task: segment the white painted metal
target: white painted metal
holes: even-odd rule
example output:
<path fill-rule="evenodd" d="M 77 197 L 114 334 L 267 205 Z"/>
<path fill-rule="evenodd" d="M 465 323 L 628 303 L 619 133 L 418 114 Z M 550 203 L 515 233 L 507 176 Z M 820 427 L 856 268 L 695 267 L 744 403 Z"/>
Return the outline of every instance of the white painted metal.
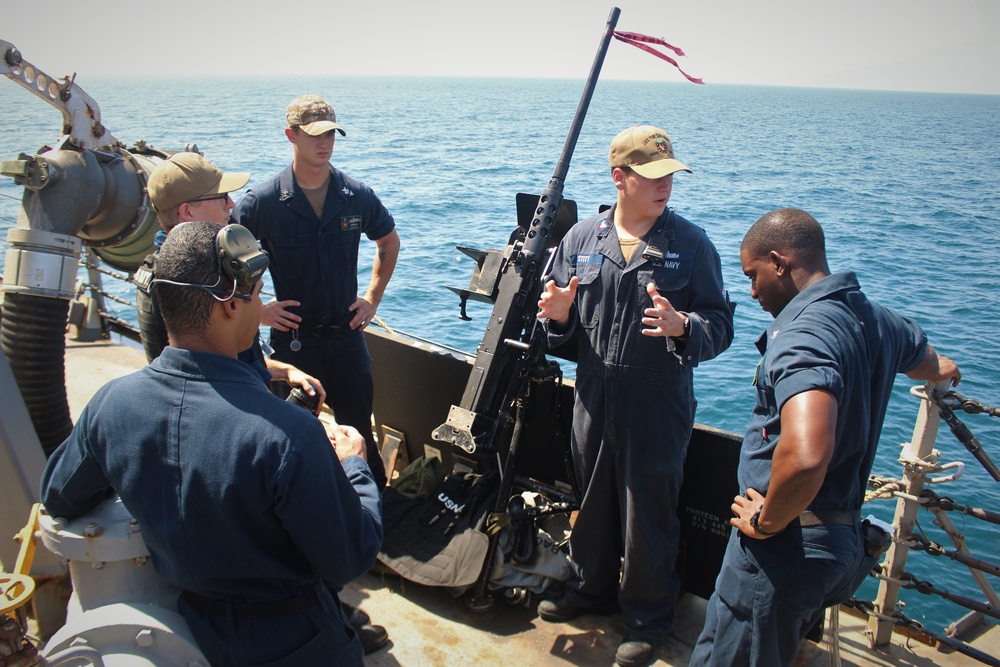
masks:
<path fill-rule="evenodd" d="M 68 561 L 74 590 L 67 606 L 67 623 L 49 640 L 42 654 L 52 664 L 74 660 L 71 649 L 89 647 L 100 654 L 106 667 L 208 667 L 208 662 L 200 652 L 185 621 L 176 608 L 178 590 L 160 578 L 154 570 L 138 524 L 116 496 L 105 501 L 90 513 L 71 521 L 42 514 L 39 518 L 40 533 L 45 546 L 63 560 Z"/>

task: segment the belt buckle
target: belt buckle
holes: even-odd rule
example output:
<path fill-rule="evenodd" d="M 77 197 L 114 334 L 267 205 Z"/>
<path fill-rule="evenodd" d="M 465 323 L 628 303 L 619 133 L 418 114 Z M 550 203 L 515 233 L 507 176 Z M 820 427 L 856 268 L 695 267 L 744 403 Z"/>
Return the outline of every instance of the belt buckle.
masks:
<path fill-rule="evenodd" d="M 307 329 L 308 333 L 313 336 L 319 338 L 329 338 L 336 337 L 339 333 L 342 327 L 338 325 L 333 325 L 322 324 L 318 325 L 315 325 Z"/>

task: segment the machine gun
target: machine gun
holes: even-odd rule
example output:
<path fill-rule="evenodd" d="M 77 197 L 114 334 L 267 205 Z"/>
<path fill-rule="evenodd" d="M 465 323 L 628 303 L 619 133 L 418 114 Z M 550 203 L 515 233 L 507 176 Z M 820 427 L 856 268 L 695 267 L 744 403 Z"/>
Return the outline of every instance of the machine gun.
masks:
<path fill-rule="evenodd" d="M 515 401 L 526 388 L 529 377 L 544 377 L 550 372 L 544 366 L 540 327 L 535 316 L 546 265 L 558 241 L 554 233 L 565 225 L 557 225 L 557 220 L 566 221 L 566 215 L 560 216 L 565 178 L 620 11 L 613 8 L 555 171 L 546 188 L 538 199 L 533 216 L 526 229 L 520 227 L 512 234 L 508 257 L 498 260 L 495 256 L 475 255 L 481 270 L 490 265 L 499 277 L 495 289 L 485 292 L 483 277 L 473 279 L 473 289 L 462 295 L 464 299 L 471 295 L 488 293 L 495 304 L 460 405 L 452 405 L 446 422 L 433 431 L 433 437 L 437 440 L 451 443 L 471 453 L 481 449 L 494 452 L 512 429 Z M 468 254 L 470 249 L 459 248 Z"/>
<path fill-rule="evenodd" d="M 570 163 L 620 11 L 616 6 L 610 15 L 561 155 L 552 177 L 531 212 L 530 222 L 513 230 L 505 257 L 459 248 L 476 259 L 478 266 L 469 290 L 457 290 L 462 298 L 462 317 L 468 297 L 489 299 L 495 304 L 460 404 L 451 406 L 446 422 L 432 432 L 434 439 L 455 445 L 470 453 L 480 450 L 497 453 L 503 471 L 493 519 L 503 516 L 513 487 L 518 447 L 523 437 L 527 399 L 532 383 L 555 379 L 561 375 L 558 363 L 546 359 L 543 330 L 536 317 L 538 300 L 557 244 L 563 233 L 576 222 L 575 203 L 563 199 L 563 187 Z M 493 601 L 487 588 L 499 539 L 499 531 L 488 523 L 485 530 L 490 536 L 489 548 L 469 606 L 476 611 L 490 609 Z M 563 453 L 577 499 L 578 495 L 567 451 Z M 527 195 L 519 195 L 519 208 L 524 212 L 526 199 Z"/>

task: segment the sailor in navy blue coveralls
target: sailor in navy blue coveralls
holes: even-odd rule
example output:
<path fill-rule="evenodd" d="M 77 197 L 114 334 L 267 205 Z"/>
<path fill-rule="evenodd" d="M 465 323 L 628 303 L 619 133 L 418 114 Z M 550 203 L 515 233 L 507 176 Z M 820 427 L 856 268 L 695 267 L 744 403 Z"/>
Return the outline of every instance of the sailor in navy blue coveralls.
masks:
<path fill-rule="evenodd" d="M 627 263 L 624 256 L 609 212 L 580 222 L 569 231 L 557 250 L 550 278 L 563 287 L 576 275 L 579 285 L 568 329 L 556 331 L 548 324 L 548 342 L 554 348 L 579 333 L 572 444 L 576 474 L 585 496 L 569 542 L 574 576 L 567 584 L 567 596 L 589 609 L 609 608 L 617 601 L 623 610 L 628 637 L 656 642 L 671 630 L 680 581 L 674 569 L 681 528 L 676 512 L 686 451 L 694 423 L 696 404 L 692 382 L 694 367 L 726 350 L 733 338 L 732 311 L 723 287 L 719 255 L 704 231 L 667 208 Z M 676 310 L 685 312 L 690 321 L 686 340 L 641 335 L 644 310 L 654 305 L 647 291 L 650 280 Z M 665 255 L 661 265 L 642 257 L 652 238 L 658 238 Z"/>
<path fill-rule="evenodd" d="M 256 370 L 235 356 L 258 332 L 260 307 L 259 280 L 247 301 L 234 299 L 212 304 L 212 318 L 194 332 L 179 333 L 151 364 L 100 389 L 86 406 L 68 439 L 50 456 L 41 481 L 41 498 L 50 515 L 73 518 L 88 512 L 115 490 L 141 527 L 157 575 L 183 591 L 178 605 L 203 653 L 217 667 L 263 664 L 286 667 L 363 664 L 362 647 L 333 592 L 370 569 L 382 543 L 381 496 L 368 466 L 360 456 L 338 457 L 319 419 L 270 393 Z M 187 292 L 215 286 L 169 273 L 169 261 L 188 241 L 190 232 L 208 226 L 197 240 L 204 249 L 221 225 L 192 221 L 173 230 L 157 262 Z M 189 299 L 159 297 L 165 316 L 188 309 Z M 211 256 L 207 263 L 217 272 L 218 260 Z"/>
<path fill-rule="evenodd" d="M 354 426 L 365 436 L 369 446 L 369 462 L 380 486 L 384 486 L 385 472 L 372 435 L 371 418 L 374 393 L 370 357 L 361 327 L 353 330 L 350 325 L 353 315 L 350 309 L 358 294 L 357 266 L 361 234 L 375 241 L 394 232 L 395 221 L 370 188 L 332 167 L 322 218 L 318 219 L 289 167 L 249 191 L 236 206 L 235 221 L 250 229 L 271 257 L 270 273 L 278 301 L 295 300 L 302 304 L 294 309 L 302 319 L 296 330 L 282 331 L 272 327 L 270 343 L 274 350 L 272 358 L 291 364 L 320 380 L 327 392 L 327 402 L 339 423 Z"/>
<path fill-rule="evenodd" d="M 741 254 L 744 271 L 752 281 L 751 293 L 775 318 L 755 343 L 763 356 L 755 375 L 756 402 L 741 448 L 738 477 L 741 496 L 734 501 L 734 526 L 717 582 L 707 610 L 705 625 L 689 665 L 780 667 L 792 664 L 804 636 L 818 623 L 825 608 L 849 599 L 878 558 L 866 555 L 859 516 L 889 397 L 897 372 L 915 379 L 952 379 L 953 362 L 935 354 L 918 324 L 864 297 L 853 272 L 830 274 L 827 268 L 821 228 L 811 216 L 795 209 L 780 209 L 761 219 L 759 241 L 744 242 Z M 809 238 L 815 240 L 796 249 L 788 239 Z M 819 461 L 827 459 L 825 467 L 804 462 Z"/>

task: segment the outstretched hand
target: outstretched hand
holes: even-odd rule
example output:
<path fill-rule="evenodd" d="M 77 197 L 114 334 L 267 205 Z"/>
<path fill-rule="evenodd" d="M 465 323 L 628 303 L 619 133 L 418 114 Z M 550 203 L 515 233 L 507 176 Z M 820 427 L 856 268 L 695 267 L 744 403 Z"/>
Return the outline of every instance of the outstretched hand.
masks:
<path fill-rule="evenodd" d="M 568 321 L 571 308 L 573 304 L 579 283 L 578 277 L 573 275 L 565 288 L 557 286 L 554 280 L 548 280 L 538 302 L 539 311 L 536 316 L 539 319 L 548 319 L 559 324 L 564 324 Z"/>
<path fill-rule="evenodd" d="M 659 294 L 654 282 L 650 281 L 647 286 L 647 292 L 653 301 L 653 307 L 645 309 L 644 316 L 641 321 L 646 328 L 640 329 L 643 335 L 658 337 L 680 337 L 684 335 L 684 326 L 687 316 L 674 309 L 669 300 Z"/>

